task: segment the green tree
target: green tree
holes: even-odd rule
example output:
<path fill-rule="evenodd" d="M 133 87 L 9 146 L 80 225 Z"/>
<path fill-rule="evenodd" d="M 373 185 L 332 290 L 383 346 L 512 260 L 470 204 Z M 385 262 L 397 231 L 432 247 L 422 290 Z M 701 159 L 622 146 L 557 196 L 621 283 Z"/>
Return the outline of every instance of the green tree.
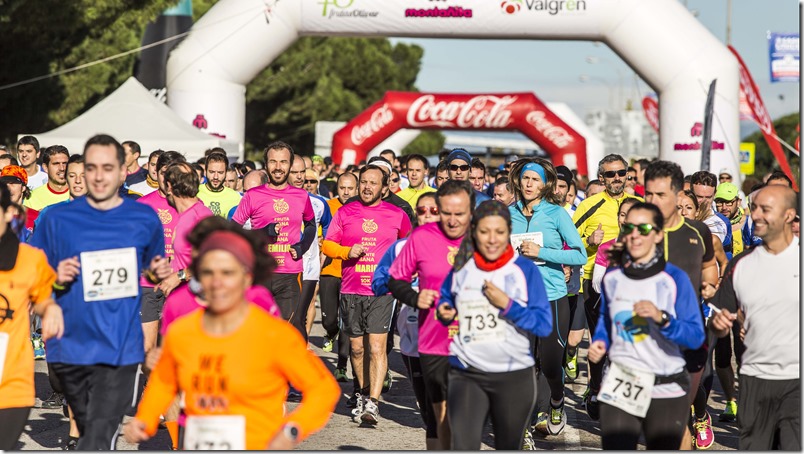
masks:
<path fill-rule="evenodd" d="M 780 169 L 777 159 L 772 153 L 761 130 L 759 130 L 743 138 L 742 142 L 750 142 L 756 144 L 755 163 L 755 176 L 760 178 L 767 173 L 773 170 Z M 796 129 L 800 121 L 800 113 L 794 113 L 779 118 L 774 121 L 774 126 L 776 130 L 776 134 L 783 140 L 792 146 L 794 146 L 795 141 L 799 134 Z M 800 158 L 791 152 L 782 144 L 782 148 L 787 158 L 795 178 L 799 180 L 800 172 Z"/>
<path fill-rule="evenodd" d="M 414 154 L 420 154 L 425 156 L 436 155 L 441 151 L 445 142 L 445 136 L 440 131 L 432 130 L 425 130 L 401 151 L 403 155 Z"/>

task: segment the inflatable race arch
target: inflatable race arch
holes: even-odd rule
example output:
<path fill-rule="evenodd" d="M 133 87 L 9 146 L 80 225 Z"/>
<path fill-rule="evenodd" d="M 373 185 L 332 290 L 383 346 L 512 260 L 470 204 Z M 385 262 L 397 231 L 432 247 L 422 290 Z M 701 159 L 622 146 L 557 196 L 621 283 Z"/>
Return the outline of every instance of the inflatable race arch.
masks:
<path fill-rule="evenodd" d="M 447 0 L 435 2 L 427 0 L 221 0 L 193 26 L 191 32 L 169 57 L 167 72 L 168 105 L 189 123 L 204 124 L 209 132 L 243 144 L 245 133 L 245 85 L 302 35 L 347 36 L 567 40 L 599 41 L 605 43 L 639 74 L 659 95 L 660 157 L 680 163 L 686 174 L 698 170 L 701 162 L 701 137 L 695 134 L 694 124 L 703 122 L 708 86 L 717 78 L 712 135 L 711 169 L 727 168 L 739 175 L 739 63 L 727 48 L 675 0 Z M 540 58 L 536 54 L 521 58 Z"/>

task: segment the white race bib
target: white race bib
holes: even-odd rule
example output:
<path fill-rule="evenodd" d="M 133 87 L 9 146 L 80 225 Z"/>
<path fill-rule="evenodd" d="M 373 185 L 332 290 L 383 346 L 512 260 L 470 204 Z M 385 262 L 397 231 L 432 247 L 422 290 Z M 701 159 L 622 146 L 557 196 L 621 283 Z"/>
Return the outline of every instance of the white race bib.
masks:
<path fill-rule="evenodd" d="M 227 415 L 225 416 L 188 416 L 186 421 L 183 450 L 246 450 L 246 445 L 245 441 L 246 425 L 245 415 Z"/>
<path fill-rule="evenodd" d="M 84 298 L 86 302 L 108 300 L 131 297 L 137 297 L 139 289 L 138 265 L 136 247 L 123 248 L 80 253 L 80 259 Z"/>
<path fill-rule="evenodd" d="M 459 334 L 463 342 L 495 342 L 506 340 L 505 322 L 499 319 L 499 310 L 491 304 L 486 298 L 478 300 L 460 301 L 458 315 L 460 322 Z"/>
<path fill-rule="evenodd" d="M 0 334 L 0 384 L 2 384 L 3 379 L 3 375 L 4 365 L 8 347 L 9 341 L 9 334 L 4 332 Z"/>
<path fill-rule="evenodd" d="M 529 241 L 541 247 L 544 247 L 543 240 L 543 232 L 529 232 L 531 233 L 511 234 L 510 236 L 510 240 L 513 248 L 518 250 L 523 241 Z M 547 263 L 543 261 L 538 259 L 533 259 L 536 265 L 542 265 Z"/>
<path fill-rule="evenodd" d="M 637 417 L 645 417 L 651 403 L 652 391 L 655 381 L 655 375 L 651 373 L 632 369 L 611 361 L 608 371 L 603 380 L 597 401 L 607 403 Z"/>

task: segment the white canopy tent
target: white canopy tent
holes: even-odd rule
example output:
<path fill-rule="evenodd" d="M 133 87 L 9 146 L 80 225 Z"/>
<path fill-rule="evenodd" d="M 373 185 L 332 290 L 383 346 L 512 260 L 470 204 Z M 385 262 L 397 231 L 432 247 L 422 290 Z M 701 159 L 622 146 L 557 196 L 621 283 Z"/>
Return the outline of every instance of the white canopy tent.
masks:
<path fill-rule="evenodd" d="M 43 148 L 52 145 L 64 145 L 72 153 L 82 153 L 85 142 L 92 136 L 99 133 L 109 134 L 120 141 L 132 140 L 138 143 L 143 151 L 139 162 L 145 162 L 150 152 L 157 149 L 175 150 L 184 154 L 188 161 L 194 161 L 204 156 L 204 150 L 215 147 L 223 147 L 232 161 L 239 157 L 238 143 L 207 134 L 186 122 L 167 106 L 155 99 L 145 87 L 132 76 L 116 90 L 80 116 L 57 128 L 41 134 L 21 134 L 18 138 L 24 135 L 32 135 L 36 137 Z"/>

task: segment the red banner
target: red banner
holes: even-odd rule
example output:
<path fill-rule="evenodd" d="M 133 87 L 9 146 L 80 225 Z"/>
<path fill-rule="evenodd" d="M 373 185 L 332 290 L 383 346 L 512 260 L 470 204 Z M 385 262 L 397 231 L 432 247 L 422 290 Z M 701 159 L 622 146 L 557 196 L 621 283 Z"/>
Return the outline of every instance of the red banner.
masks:
<path fill-rule="evenodd" d="M 779 163 L 781 169 L 793 182 L 793 188 L 798 192 L 798 186 L 795 178 L 792 173 L 785 154 L 778 139 L 773 123 L 761 97 L 758 88 L 752 78 L 749 71 L 737 51 L 732 46 L 728 46 L 739 62 L 740 80 L 740 88 L 745 94 L 745 98 L 753 114 L 755 120 L 760 127 L 772 153 Z"/>
<path fill-rule="evenodd" d="M 531 93 L 481 94 L 431 94 L 388 91 L 382 99 L 357 116 L 334 135 L 332 147 L 332 160 L 339 165 L 344 161 L 356 163 L 364 159 L 370 151 L 399 129 L 493 130 L 518 130 L 542 147 L 556 165 L 566 165 L 577 168 L 578 174 L 587 175 L 586 142 L 584 138 L 556 115 L 539 99 Z"/>
<path fill-rule="evenodd" d="M 645 96 L 647 97 L 643 98 L 642 104 L 646 118 L 648 122 L 652 127 L 656 133 L 659 133 L 659 112 L 658 103 L 656 99 L 650 96 Z"/>

